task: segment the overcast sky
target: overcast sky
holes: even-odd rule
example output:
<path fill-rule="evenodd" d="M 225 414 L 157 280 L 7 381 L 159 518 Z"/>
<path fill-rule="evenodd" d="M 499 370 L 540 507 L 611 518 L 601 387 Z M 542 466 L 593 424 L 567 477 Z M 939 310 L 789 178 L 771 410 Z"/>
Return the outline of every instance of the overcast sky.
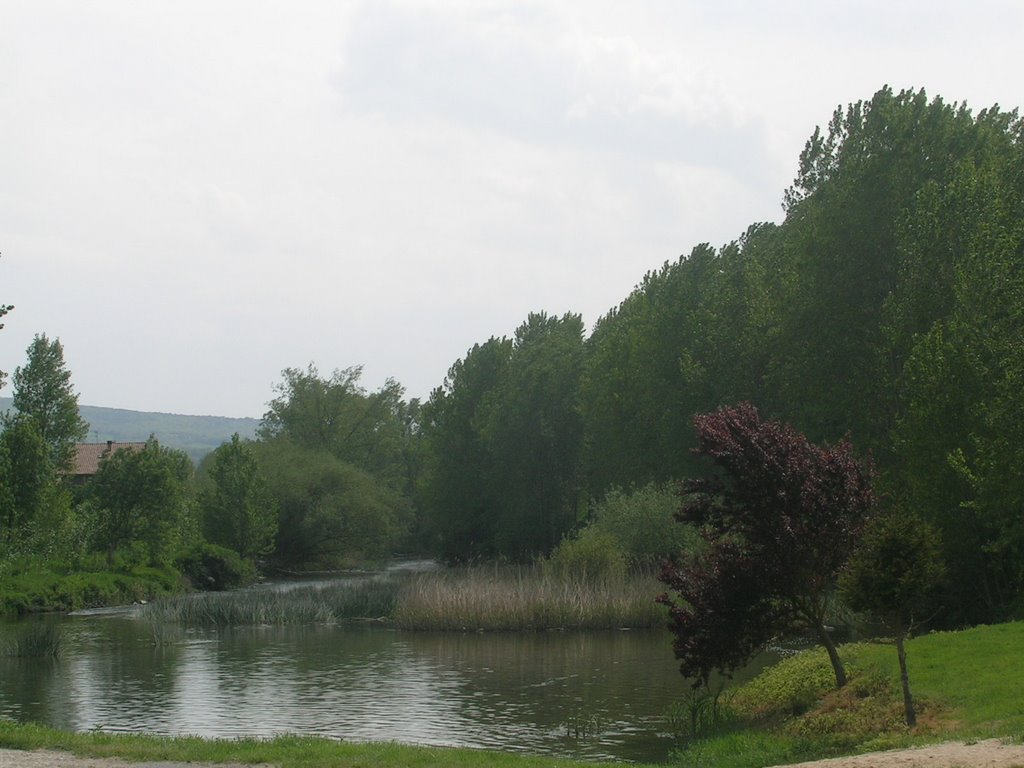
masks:
<path fill-rule="evenodd" d="M 0 302 L 17 305 L 0 334 L 0 369 L 13 372 L 36 332 L 61 339 L 81 404 L 192 414 L 261 417 L 282 369 L 315 363 L 323 373 L 361 363 L 369 390 L 395 377 L 412 397 L 426 397 L 472 344 L 512 332 L 530 311 L 581 312 L 587 327 L 623 299 L 646 272 L 706 241 L 721 246 L 756 221 L 780 220 L 783 189 L 792 181 L 804 141 L 841 104 L 868 98 L 882 86 L 914 87 L 975 108 L 1024 104 L 1024 4 L 1019 0 L 876 2 L 673 0 L 652 2 L 437 0 L 369 2 L 196 2 L 0 0 Z"/>

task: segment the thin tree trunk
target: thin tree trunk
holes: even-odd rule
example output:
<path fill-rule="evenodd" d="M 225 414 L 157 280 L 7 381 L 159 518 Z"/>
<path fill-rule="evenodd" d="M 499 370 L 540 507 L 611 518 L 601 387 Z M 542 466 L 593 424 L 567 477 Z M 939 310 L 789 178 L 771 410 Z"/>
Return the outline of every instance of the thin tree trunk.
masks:
<path fill-rule="evenodd" d="M 825 647 L 827 652 L 835 674 L 837 688 L 842 688 L 847 683 L 847 678 L 844 667 L 834 643 L 828 632 L 822 624 L 818 624 L 817 631 L 821 642 Z"/>
<path fill-rule="evenodd" d="M 916 715 L 909 683 L 904 642 L 904 634 L 898 633 L 896 637 L 896 645 L 898 654 L 905 713 L 905 718 L 906 724 L 910 727 L 916 726 Z"/>

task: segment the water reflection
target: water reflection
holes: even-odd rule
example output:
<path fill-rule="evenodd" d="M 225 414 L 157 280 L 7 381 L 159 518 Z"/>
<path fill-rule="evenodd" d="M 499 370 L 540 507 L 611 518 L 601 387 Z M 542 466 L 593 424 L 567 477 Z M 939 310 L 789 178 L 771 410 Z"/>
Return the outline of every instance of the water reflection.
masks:
<path fill-rule="evenodd" d="M 658 733 L 664 709 L 686 689 L 672 657 L 667 633 L 642 631 L 576 633 L 468 634 L 398 632 L 380 626 L 270 627 L 178 631 L 176 636 L 156 638 L 148 624 L 127 614 L 63 618 L 67 651 L 58 662 L 0 658 L 0 717 L 44 722 L 65 729 L 145 732 L 223 737 L 301 733 L 353 740 L 390 740 L 431 745 L 468 746 L 603 759 L 658 760 L 666 758 L 671 743 Z M 566 724 L 580 720 L 601 725 L 599 733 L 574 738 Z"/>

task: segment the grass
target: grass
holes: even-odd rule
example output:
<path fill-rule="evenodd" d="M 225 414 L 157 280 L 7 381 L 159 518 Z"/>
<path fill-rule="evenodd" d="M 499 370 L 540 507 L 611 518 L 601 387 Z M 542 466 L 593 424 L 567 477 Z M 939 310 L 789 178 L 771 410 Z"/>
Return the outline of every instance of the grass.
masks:
<path fill-rule="evenodd" d="M 0 576 L 0 614 L 17 615 L 50 611 L 65 611 L 138 602 L 173 593 L 180 589 L 179 576 L 169 568 L 136 567 L 126 571 L 116 572 L 107 571 L 63 573 L 47 568 L 37 568 L 8 572 Z"/>
<path fill-rule="evenodd" d="M 71 733 L 36 725 L 22 725 L 0 719 L 0 747 L 25 750 L 40 749 L 60 750 L 91 757 L 115 757 L 131 762 L 196 762 L 258 764 L 271 764 L 280 768 L 572 768 L 592 768 L 602 764 L 480 750 L 415 747 L 390 743 L 372 744 L 354 744 L 312 737 L 283 736 L 272 739 L 209 740 L 192 737 L 164 737 L 94 733 Z"/>
<path fill-rule="evenodd" d="M 428 572 L 414 575 L 402 590 L 393 617 L 394 624 L 402 629 L 477 631 L 564 629 L 598 629 L 661 626 L 665 623 L 665 611 L 653 601 L 660 588 L 653 578 L 639 576 L 591 580 L 557 577 L 538 567 L 478 567 Z"/>
<path fill-rule="evenodd" d="M 175 623 L 187 626 L 233 626 L 271 624 L 332 623 L 358 619 L 385 621 L 401 629 L 474 631 L 570 629 L 596 629 L 661 626 L 665 621 L 664 610 L 653 602 L 659 586 L 652 578 L 634 577 L 586 580 L 554 576 L 539 567 L 479 567 L 421 573 L 398 579 L 345 582 L 324 587 L 312 586 L 283 591 L 251 590 L 172 597 L 149 604 L 143 615 L 156 623 Z"/>
<path fill-rule="evenodd" d="M 322 587 L 308 586 L 285 591 L 266 589 L 188 595 L 162 599 L 146 606 L 142 615 L 155 623 L 175 623 L 187 626 L 229 626 L 276 625 L 310 623 L 333 624 L 349 619 L 383 619 L 393 612 L 399 589 L 397 581 L 367 580 L 356 583 L 343 583 Z"/>
<path fill-rule="evenodd" d="M 957 632 L 928 634 L 907 643 L 910 680 L 918 711 L 919 726 L 911 730 L 903 724 L 896 652 L 891 644 L 857 643 L 840 648 L 851 680 L 840 692 L 835 690 L 830 666 L 823 649 L 810 650 L 784 660 L 726 696 L 726 705 L 732 711 L 726 728 L 685 745 L 676 755 L 681 765 L 749 768 L 952 740 L 971 740 L 996 737 L 1020 739 L 1024 734 L 1024 699 L 1021 695 L 1019 667 L 1024 640 L 1024 621 Z"/>
<path fill-rule="evenodd" d="M 55 659 L 61 656 L 63 645 L 63 635 L 59 626 L 51 623 L 30 623 L 19 631 L 4 649 L 5 655 L 13 657 L 30 658 L 48 658 Z"/>

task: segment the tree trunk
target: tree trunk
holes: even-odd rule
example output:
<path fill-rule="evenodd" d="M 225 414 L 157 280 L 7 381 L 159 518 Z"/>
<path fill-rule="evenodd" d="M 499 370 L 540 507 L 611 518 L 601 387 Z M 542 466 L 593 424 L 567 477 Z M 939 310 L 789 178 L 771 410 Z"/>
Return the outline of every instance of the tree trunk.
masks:
<path fill-rule="evenodd" d="M 835 674 L 837 688 L 841 688 L 846 685 L 847 679 L 844 667 L 835 645 L 826 628 L 822 624 L 818 624 L 816 629 L 820 640 L 826 649 Z"/>
<path fill-rule="evenodd" d="M 916 715 L 909 683 L 904 642 L 904 634 L 898 633 L 896 637 L 896 644 L 899 661 L 901 681 L 905 712 L 905 719 L 907 726 L 912 727 L 916 726 Z"/>

